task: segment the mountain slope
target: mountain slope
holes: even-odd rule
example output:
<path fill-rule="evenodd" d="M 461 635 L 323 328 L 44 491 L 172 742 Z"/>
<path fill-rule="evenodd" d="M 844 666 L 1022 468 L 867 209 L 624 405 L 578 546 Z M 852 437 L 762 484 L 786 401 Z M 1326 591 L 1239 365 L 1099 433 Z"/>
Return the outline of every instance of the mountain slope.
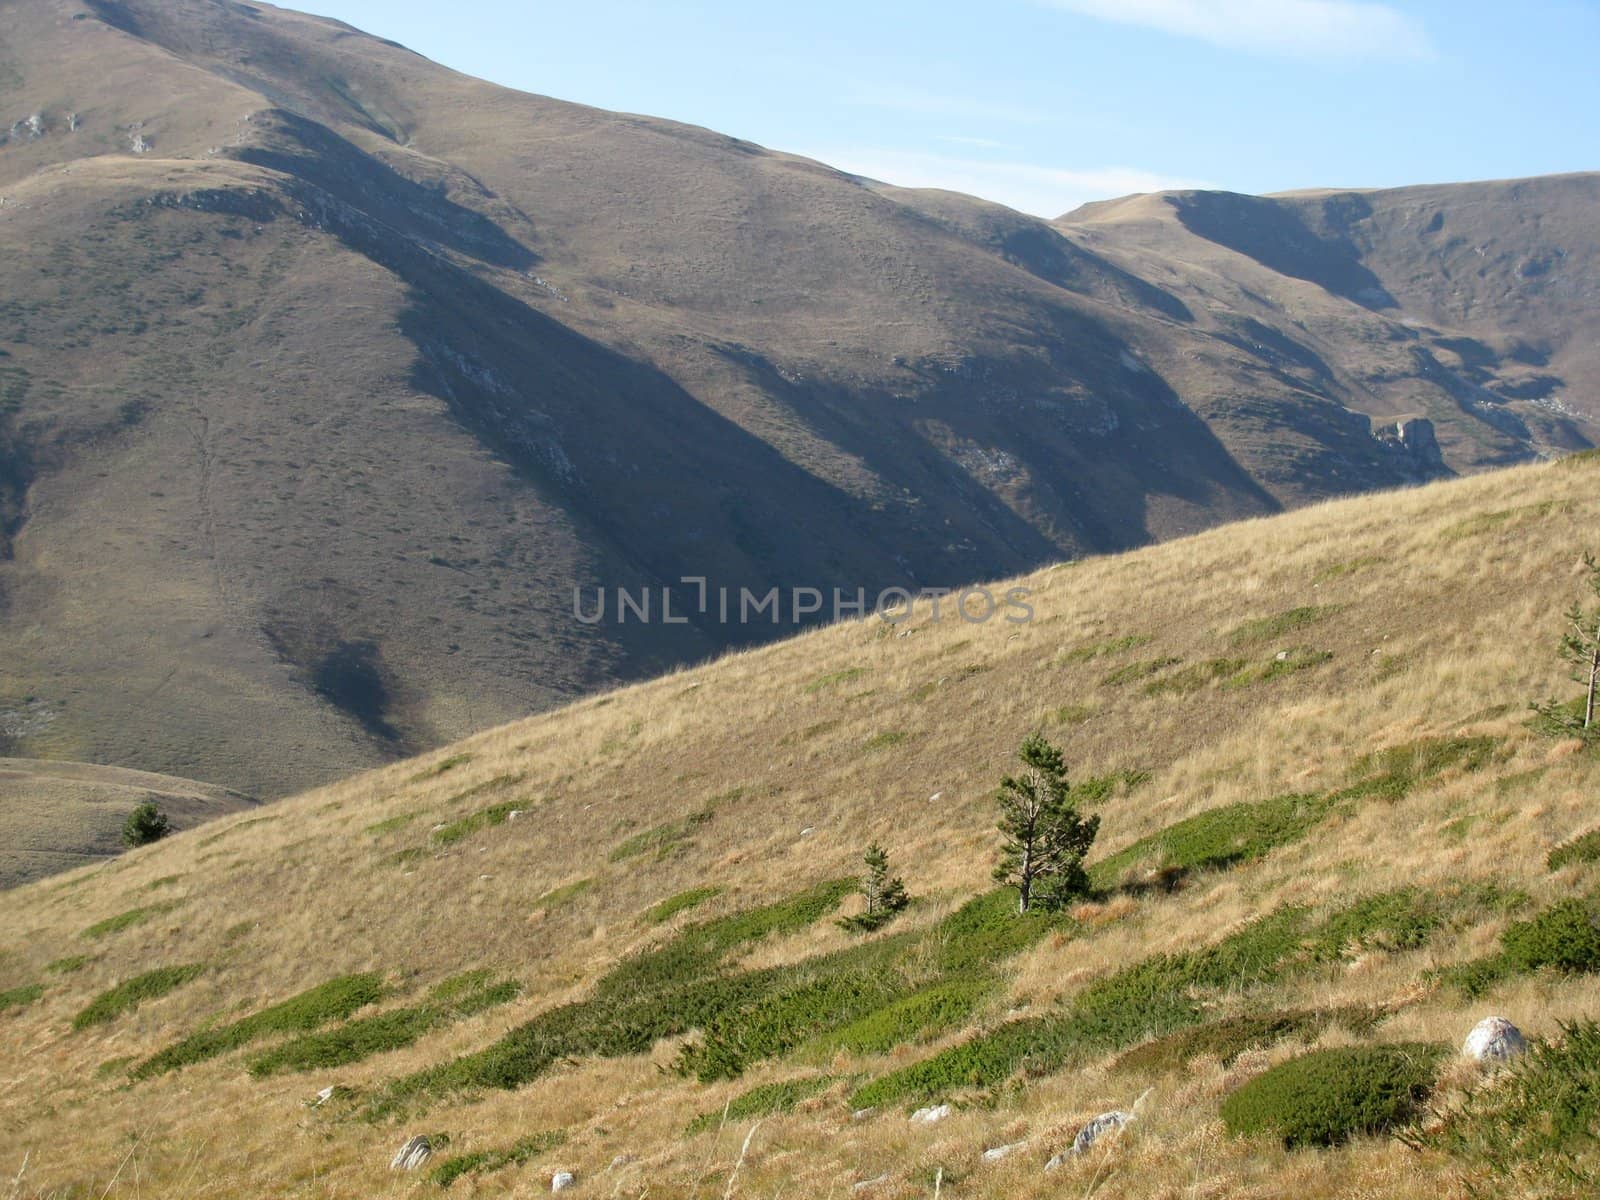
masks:
<path fill-rule="evenodd" d="M 174 829 L 182 829 L 252 806 L 250 798 L 209 785 L 142 772 L 77 763 L 0 758 L 0 824 L 8 834 L 0 855 L 0 887 L 9 887 L 121 852 L 121 831 L 128 814 L 141 803 L 155 802 L 168 817 Z"/>
<path fill-rule="evenodd" d="M 0 24 L 0 713 L 38 702 L 54 719 L 6 750 L 170 772 L 272 797 L 624 680 L 773 636 L 772 624 L 576 622 L 573 587 L 662 587 L 692 575 L 729 588 L 944 586 L 1167 537 L 1345 492 L 1398 484 L 1586 445 L 1595 430 L 1583 319 L 1565 299 L 1592 282 L 1590 184 L 1529 184 L 1508 200 L 1444 190 L 1507 244 L 1538 246 L 1544 272 L 1499 272 L 1458 315 L 1441 262 L 1347 219 L 1335 275 L 1301 262 L 1292 220 L 1266 223 L 1295 252 L 1222 248 L 1233 207 L 1287 212 L 1310 201 L 1190 197 L 1127 202 L 1152 222 L 1106 214 L 1047 224 L 965 196 L 893 189 L 701 129 L 548 100 L 471 80 L 335 22 L 224 0 L 4 0 Z M 1374 312 L 1355 283 L 1370 274 L 1438 327 L 1412 336 L 1407 309 Z M 1372 422 L 1428 414 L 1441 444 L 1372 436 Z M 1173 206 L 1225 209 L 1194 236 Z M 1484 401 L 1493 385 L 1526 398 Z"/>
<path fill-rule="evenodd" d="M 22 1194 L 366 1195 L 435 1185 L 389 1174 L 388 1159 L 409 1134 L 449 1135 L 428 1170 L 464 1154 L 477 1196 L 542 1193 L 555 1169 L 575 1170 L 583 1189 L 628 1196 L 827 1194 L 882 1175 L 877 1195 L 928 1196 L 936 1169 L 953 1196 L 1189 1194 L 1425 1197 L 1456 1193 L 1481 1164 L 1372 1137 L 1326 1153 L 1225 1136 L 1217 1116 L 1224 1095 L 1304 1044 L 1441 1042 L 1454 1047 L 1480 1016 L 1500 1011 L 1536 1037 L 1591 1009 L 1593 976 L 1489 974 L 1475 1000 L 1439 968 L 1488 963 L 1506 926 L 1600 884 L 1582 854 L 1551 870 L 1546 853 L 1591 828 L 1600 760 L 1526 727 L 1526 699 L 1567 692 L 1553 646 L 1595 528 L 1600 467 L 1593 455 L 1307 509 L 1027 576 L 1031 622 L 933 620 L 925 603 L 908 623 L 850 622 L 508 725 L 451 747 L 10 894 L 0 991 L 20 997 L 0 1021 L 14 1083 L 0 1098 Z M 1055 925 L 1027 926 L 984 899 L 995 841 L 991 790 L 1032 728 L 1057 740 L 1103 825 L 1092 860 L 1103 897 Z M 862 941 L 826 918 L 869 839 L 884 843 L 919 904 L 881 934 Z M 1041 1167 L 1091 1114 L 1130 1104 L 1149 1088 L 1135 1132 L 1115 1150 L 1047 1176 Z M 77 1031 L 70 1024 L 102 990 L 158 968 L 198 965 L 163 994 Z M 907 1124 L 907 1109 L 944 1098 L 959 1112 L 934 1128 Z M 984 1055 L 951 1072 L 939 1054 L 987 1031 Z M 1203 1049 L 1262 1026 L 1225 1066 Z M 1192 1065 L 1164 1034 L 1204 1031 Z M 522 991 L 471 992 L 507 978 Z M 998 1163 L 983 1150 L 1022 1143 Z"/>

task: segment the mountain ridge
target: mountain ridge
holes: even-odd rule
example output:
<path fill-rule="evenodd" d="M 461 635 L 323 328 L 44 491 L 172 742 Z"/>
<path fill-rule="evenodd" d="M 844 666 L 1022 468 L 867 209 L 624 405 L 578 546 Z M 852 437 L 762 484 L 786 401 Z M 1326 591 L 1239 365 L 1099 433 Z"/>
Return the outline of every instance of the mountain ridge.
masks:
<path fill-rule="evenodd" d="M 198 0 L 10 0 L 0 18 L 0 229 L 8 297 L 0 311 L 0 605 L 6 606 L 0 712 L 43 696 L 58 719 L 11 751 L 165 771 L 271 797 L 590 691 L 772 636 L 752 626 L 583 626 L 569 616 L 574 586 L 660 588 L 692 575 L 732 588 L 946 586 L 1143 543 L 1324 498 L 1583 448 L 1596 432 L 1586 318 L 1548 315 L 1600 273 L 1578 249 L 1590 207 L 1554 185 L 1525 181 L 1517 203 L 1452 190 L 1470 256 L 1481 220 L 1503 251 L 1486 283 L 1439 282 L 1382 203 L 1330 233 L 1301 201 L 1206 198 L 1189 221 L 1234 242 L 1241 204 L 1282 236 L 1227 246 L 1187 228 L 1166 200 L 1122 200 L 1125 221 L 1044 222 L 973 198 L 862 184 L 832 168 L 694 127 L 531 96 L 473 80 L 345 26 L 269 7 Z M 1438 461 L 1376 431 L 1421 416 L 1437 429 Z M 1359 304 L 1364 272 L 1425 312 Z M 1548 215 L 1529 233 L 1517 204 Z"/>

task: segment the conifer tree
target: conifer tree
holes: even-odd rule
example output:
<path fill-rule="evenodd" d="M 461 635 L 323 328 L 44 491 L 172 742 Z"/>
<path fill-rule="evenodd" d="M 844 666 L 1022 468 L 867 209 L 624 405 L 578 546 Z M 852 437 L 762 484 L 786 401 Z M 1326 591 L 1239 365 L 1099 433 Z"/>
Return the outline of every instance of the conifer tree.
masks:
<path fill-rule="evenodd" d="M 1555 732 L 1575 734 L 1588 740 L 1600 737 L 1600 728 L 1597 724 L 1597 688 L 1600 684 L 1600 564 L 1592 554 L 1584 554 L 1585 587 L 1595 597 L 1596 603 L 1588 606 L 1575 602 L 1564 615 L 1566 625 L 1558 650 L 1560 657 L 1572 667 L 1571 678 L 1585 690 L 1576 712 L 1572 704 L 1551 699 L 1534 707 L 1544 725 Z"/>
<path fill-rule="evenodd" d="M 863 856 L 866 871 L 859 882 L 859 890 L 865 900 L 866 910 L 841 922 L 845 927 L 861 930 L 872 930 L 882 926 L 907 907 L 909 898 L 901 877 L 891 877 L 887 852 L 875 841 L 868 847 Z"/>
<path fill-rule="evenodd" d="M 1055 908 L 1088 891 L 1088 876 L 1082 865 L 1098 831 L 1099 817 L 1082 818 L 1073 802 L 1062 753 L 1037 732 L 1025 739 L 1018 754 L 1024 769 L 1019 775 L 1005 777 L 999 786 L 999 828 L 1003 838 L 994 878 L 1019 890 L 1018 912 L 1027 913 L 1032 907 Z"/>
<path fill-rule="evenodd" d="M 128 848 L 137 848 L 162 839 L 171 832 L 170 823 L 167 817 L 153 801 L 146 801 L 135 807 L 126 820 L 122 833 L 122 840 Z"/>

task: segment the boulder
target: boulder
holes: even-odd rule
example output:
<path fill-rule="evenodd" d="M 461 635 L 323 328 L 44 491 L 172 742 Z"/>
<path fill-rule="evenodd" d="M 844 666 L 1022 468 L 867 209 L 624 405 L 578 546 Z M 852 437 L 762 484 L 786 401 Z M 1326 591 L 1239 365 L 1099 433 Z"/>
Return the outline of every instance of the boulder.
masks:
<path fill-rule="evenodd" d="M 390 1164 L 391 1170 L 413 1170 L 423 1165 L 432 1155 L 432 1145 L 425 1135 L 415 1135 L 406 1140 L 393 1157 Z"/>
<path fill-rule="evenodd" d="M 912 1123 L 931 1124 L 941 1121 L 952 1115 L 954 1110 L 948 1103 L 935 1106 L 926 1107 L 916 1110 L 909 1119 Z"/>
<path fill-rule="evenodd" d="M 1136 1119 L 1133 1113 L 1121 1110 L 1113 1110 L 1096 1116 L 1080 1129 L 1069 1149 L 1052 1157 L 1046 1165 L 1046 1170 L 1054 1170 L 1063 1165 L 1069 1158 L 1087 1153 L 1093 1146 L 1107 1135 L 1117 1132 Z"/>
<path fill-rule="evenodd" d="M 1525 1053 L 1527 1049 L 1526 1039 L 1514 1024 L 1504 1017 L 1492 1016 L 1477 1023 L 1468 1034 L 1463 1046 L 1463 1055 L 1481 1064 L 1490 1066 L 1505 1063 Z"/>
<path fill-rule="evenodd" d="M 550 1188 L 553 1193 L 568 1190 L 576 1186 L 576 1176 L 571 1172 L 562 1171 L 553 1175 Z"/>
<path fill-rule="evenodd" d="M 987 1162 L 994 1162 L 1002 1160 L 1015 1152 L 1024 1148 L 1026 1144 L 1024 1141 L 987 1148 L 982 1155 L 982 1161 Z"/>

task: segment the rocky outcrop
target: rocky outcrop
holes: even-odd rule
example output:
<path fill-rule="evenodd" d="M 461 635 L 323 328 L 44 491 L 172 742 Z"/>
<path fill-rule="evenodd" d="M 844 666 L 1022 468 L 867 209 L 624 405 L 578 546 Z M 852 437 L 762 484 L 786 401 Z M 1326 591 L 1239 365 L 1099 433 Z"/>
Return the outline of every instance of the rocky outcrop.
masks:
<path fill-rule="evenodd" d="M 1373 436 L 1393 453 L 1404 458 L 1408 471 L 1418 479 L 1430 479 L 1452 474 L 1443 457 L 1432 421 L 1421 417 L 1401 419 L 1394 424 L 1380 427 L 1374 430 Z"/>

